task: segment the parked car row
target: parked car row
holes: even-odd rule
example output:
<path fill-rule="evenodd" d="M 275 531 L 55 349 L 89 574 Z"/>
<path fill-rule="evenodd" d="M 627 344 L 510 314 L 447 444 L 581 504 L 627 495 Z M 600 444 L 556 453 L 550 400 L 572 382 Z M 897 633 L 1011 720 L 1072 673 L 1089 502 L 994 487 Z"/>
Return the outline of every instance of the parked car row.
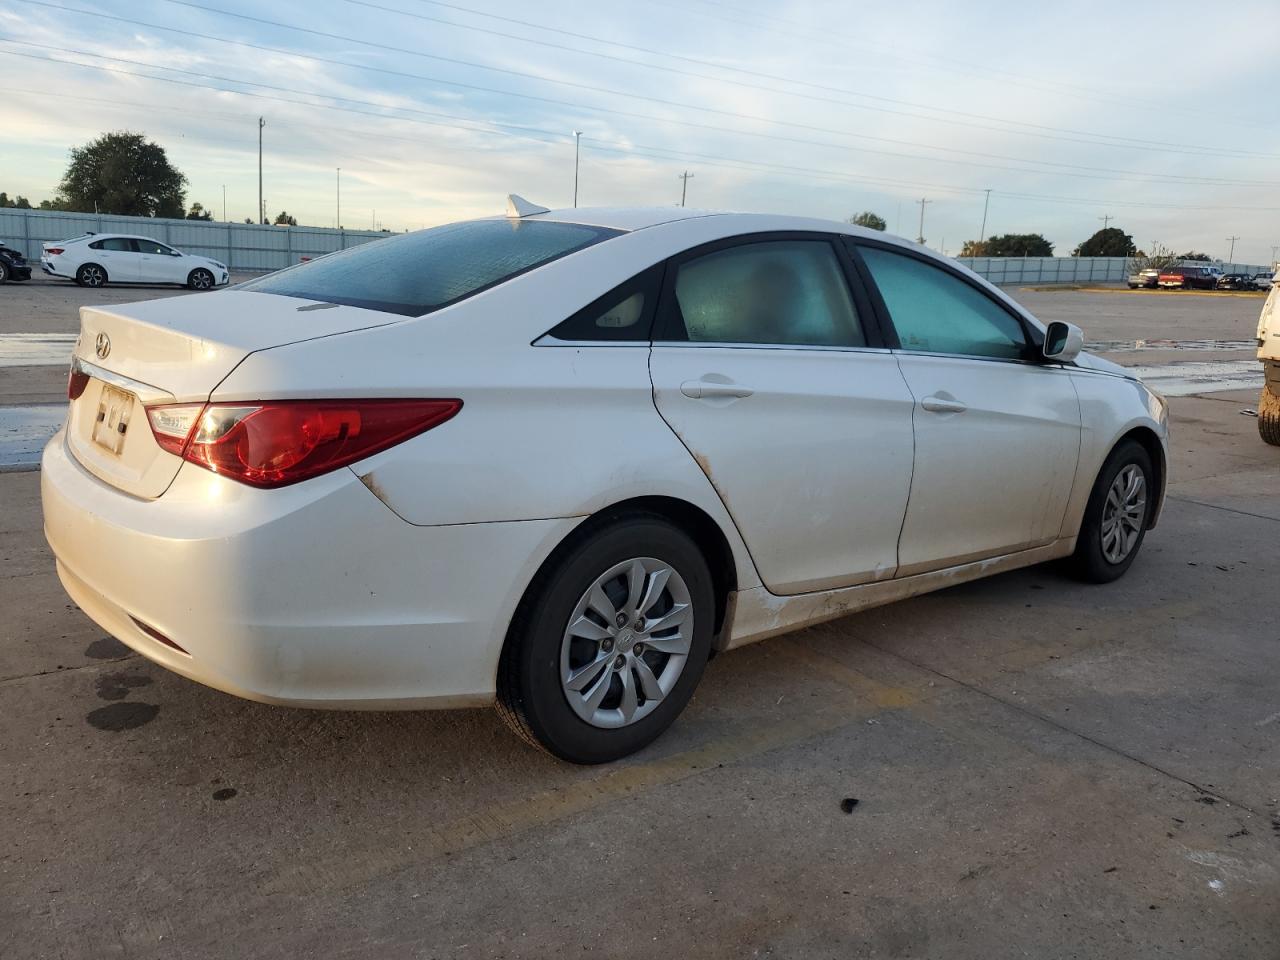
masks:
<path fill-rule="evenodd" d="M 1271 289 L 1272 275 L 1268 273 L 1251 274 L 1239 273 L 1225 274 L 1219 266 L 1203 265 L 1166 267 L 1162 269 L 1148 268 L 1127 276 L 1127 286 L 1131 289 L 1172 289 L 1237 290 L 1250 291 Z"/>
<path fill-rule="evenodd" d="M 208 290 L 229 283 L 229 273 L 226 265 L 210 258 L 186 253 L 153 239 L 131 235 L 88 233 L 71 239 L 42 244 L 41 269 L 48 275 L 70 280 L 87 287 L 101 287 L 109 283 L 177 284 L 196 290 Z"/>

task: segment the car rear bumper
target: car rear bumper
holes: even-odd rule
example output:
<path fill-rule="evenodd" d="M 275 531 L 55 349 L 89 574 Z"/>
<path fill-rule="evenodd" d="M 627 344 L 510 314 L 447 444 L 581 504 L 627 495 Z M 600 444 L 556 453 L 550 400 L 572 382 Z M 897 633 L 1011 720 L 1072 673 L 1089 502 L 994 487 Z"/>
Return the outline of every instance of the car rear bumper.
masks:
<path fill-rule="evenodd" d="M 61 431 L 44 450 L 41 481 L 46 535 L 66 591 L 90 618 L 137 652 L 183 676 L 234 695 L 263 702 L 322 708 L 370 709 L 475 706 L 492 700 L 499 654 L 515 605 L 539 564 L 578 521 L 569 519 L 416 527 L 398 518 L 347 469 L 279 490 L 256 490 L 185 464 L 163 498 L 147 501 L 125 495 L 87 473 L 67 450 Z M 181 652 L 155 638 L 157 633 L 181 647 Z"/>

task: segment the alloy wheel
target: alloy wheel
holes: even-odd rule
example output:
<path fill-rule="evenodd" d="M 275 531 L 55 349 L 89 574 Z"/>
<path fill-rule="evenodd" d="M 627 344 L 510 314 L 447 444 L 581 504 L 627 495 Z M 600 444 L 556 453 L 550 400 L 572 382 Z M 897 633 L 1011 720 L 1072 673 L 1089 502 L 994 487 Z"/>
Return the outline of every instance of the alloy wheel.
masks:
<path fill-rule="evenodd" d="M 1128 557 L 1138 542 L 1146 517 L 1146 501 L 1147 485 L 1144 473 L 1136 464 L 1130 463 L 1120 470 L 1110 486 L 1105 503 L 1101 523 L 1101 547 L 1104 558 L 1111 564 L 1120 564 Z"/>
<path fill-rule="evenodd" d="M 584 592 L 572 612 L 561 643 L 560 670 L 563 694 L 577 716 L 594 727 L 617 728 L 636 723 L 652 712 L 673 689 L 683 671 L 690 651 L 694 625 L 689 589 L 678 571 L 665 561 L 644 557 L 623 561 L 606 570 Z"/>

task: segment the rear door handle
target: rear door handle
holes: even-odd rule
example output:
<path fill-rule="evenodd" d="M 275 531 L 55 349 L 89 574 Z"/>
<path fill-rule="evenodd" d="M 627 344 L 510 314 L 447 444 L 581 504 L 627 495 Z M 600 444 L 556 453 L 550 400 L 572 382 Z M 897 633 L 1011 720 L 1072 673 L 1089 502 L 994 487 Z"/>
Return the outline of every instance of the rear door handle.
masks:
<path fill-rule="evenodd" d="M 935 395 L 924 398 L 920 403 L 924 410 L 937 413 L 961 413 L 967 411 L 967 405 L 953 398 Z"/>
<path fill-rule="evenodd" d="M 685 381 L 680 386 L 681 393 L 687 397 L 695 399 L 722 398 L 746 398 L 753 394 L 753 389 L 741 384 L 720 382 L 701 379 Z"/>

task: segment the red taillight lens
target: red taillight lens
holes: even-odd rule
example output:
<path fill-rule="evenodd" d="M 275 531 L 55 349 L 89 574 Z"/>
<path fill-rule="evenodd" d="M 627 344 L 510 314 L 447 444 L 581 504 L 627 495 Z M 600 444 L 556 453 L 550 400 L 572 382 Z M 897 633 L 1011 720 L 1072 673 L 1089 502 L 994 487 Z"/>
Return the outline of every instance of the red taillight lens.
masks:
<path fill-rule="evenodd" d="M 52 247 L 54 248 L 45 248 L 45 253 L 52 255 L 59 255 L 64 252 L 64 248 Z"/>
<path fill-rule="evenodd" d="M 83 393 L 89 382 L 90 376 L 78 367 L 77 365 L 73 364 L 69 371 L 67 391 L 68 399 L 73 401 L 79 398 Z"/>
<path fill-rule="evenodd" d="M 167 405 L 147 408 L 156 442 L 188 461 L 253 486 L 271 488 L 298 482 L 358 461 L 441 424 L 453 417 L 462 406 L 461 400 L 390 400 L 312 401 L 266 401 L 254 403 L 212 403 L 205 406 Z"/>

